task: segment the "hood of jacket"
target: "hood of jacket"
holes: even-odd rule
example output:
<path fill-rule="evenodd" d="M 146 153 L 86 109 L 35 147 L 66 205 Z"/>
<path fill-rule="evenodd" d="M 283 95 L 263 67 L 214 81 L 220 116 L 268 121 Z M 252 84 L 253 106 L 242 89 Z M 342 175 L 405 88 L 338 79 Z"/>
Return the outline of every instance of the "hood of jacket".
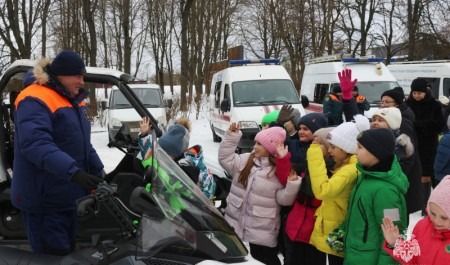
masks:
<path fill-rule="evenodd" d="M 61 83 L 57 80 L 55 76 L 50 75 L 48 72 L 48 68 L 52 61 L 46 58 L 41 58 L 37 63 L 33 69 L 33 73 L 36 83 L 50 88 L 57 92 L 59 94 L 69 99 L 73 103 L 77 105 L 87 97 L 89 93 L 85 89 L 81 88 L 77 96 L 73 97 L 69 94 Z"/>
<path fill-rule="evenodd" d="M 408 180 L 406 176 L 403 172 L 397 160 L 398 160 L 396 156 L 394 156 L 390 171 L 384 172 L 370 171 L 365 169 L 359 162 L 356 165 L 357 169 L 361 174 L 365 178 L 375 178 L 389 183 L 397 187 L 402 194 L 406 194 L 409 184 Z M 362 178 L 358 178 L 358 182 L 362 181 Z"/>

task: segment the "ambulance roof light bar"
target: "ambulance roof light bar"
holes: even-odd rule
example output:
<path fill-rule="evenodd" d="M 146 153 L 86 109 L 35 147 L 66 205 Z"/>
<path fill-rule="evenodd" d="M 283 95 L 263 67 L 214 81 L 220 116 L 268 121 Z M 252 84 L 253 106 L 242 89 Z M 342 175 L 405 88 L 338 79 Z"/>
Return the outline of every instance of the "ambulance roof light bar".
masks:
<path fill-rule="evenodd" d="M 229 65 L 237 65 L 254 64 L 258 63 L 267 64 L 280 64 L 281 60 L 279 59 L 257 59 L 253 60 L 229 60 Z"/>
<path fill-rule="evenodd" d="M 351 54 L 347 54 L 341 53 L 339 54 L 327 55 L 325 56 L 314 58 L 310 60 L 310 63 L 318 63 L 327 62 L 340 61 L 344 58 L 352 58 Z"/>
<path fill-rule="evenodd" d="M 377 63 L 381 62 L 385 60 L 384 58 L 377 58 L 373 57 L 369 58 L 365 57 L 361 57 L 359 58 L 342 58 L 342 62 L 346 63 L 350 63 L 367 62 L 377 62 Z"/>

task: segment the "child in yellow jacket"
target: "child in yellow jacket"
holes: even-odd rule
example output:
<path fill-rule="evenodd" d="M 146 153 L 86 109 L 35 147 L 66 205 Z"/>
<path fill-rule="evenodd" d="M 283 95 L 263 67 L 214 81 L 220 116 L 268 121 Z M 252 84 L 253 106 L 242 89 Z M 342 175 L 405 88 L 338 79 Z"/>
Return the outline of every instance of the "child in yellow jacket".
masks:
<path fill-rule="evenodd" d="M 354 154 L 356 149 L 357 139 L 357 135 L 364 130 L 369 129 L 370 125 L 368 119 L 361 115 L 355 116 L 356 123 L 352 122 L 347 122 L 340 125 L 333 130 L 327 135 L 327 139 L 330 145 L 328 151 L 335 163 L 333 174 L 329 179 L 327 174 L 327 170 L 323 154 L 319 144 L 321 139 L 316 138 L 311 145 L 307 152 L 307 160 L 311 181 L 312 191 L 317 199 L 322 200 L 322 204 L 316 211 L 316 219 L 313 232 L 311 236 L 310 243 L 316 247 L 317 252 L 310 254 L 317 256 L 316 264 L 327 264 L 326 260 L 328 254 L 328 264 L 333 265 L 338 265 L 343 263 L 342 253 L 338 253 L 331 249 L 326 242 L 329 233 L 339 226 L 344 220 L 347 213 L 348 201 L 353 187 L 357 178 L 357 173 L 356 166 L 357 160 Z"/>

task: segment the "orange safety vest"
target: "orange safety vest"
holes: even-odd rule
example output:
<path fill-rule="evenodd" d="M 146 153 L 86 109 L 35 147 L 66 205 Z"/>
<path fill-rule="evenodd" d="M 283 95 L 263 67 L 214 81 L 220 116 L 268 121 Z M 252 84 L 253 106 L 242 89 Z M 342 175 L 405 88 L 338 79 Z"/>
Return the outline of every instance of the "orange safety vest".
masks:
<path fill-rule="evenodd" d="M 357 104 L 358 103 L 363 103 L 365 100 L 365 96 L 358 95 L 358 97 L 356 97 Z"/>
<path fill-rule="evenodd" d="M 340 102 L 339 98 L 335 95 L 331 94 L 329 94 L 329 96 L 332 100 Z"/>

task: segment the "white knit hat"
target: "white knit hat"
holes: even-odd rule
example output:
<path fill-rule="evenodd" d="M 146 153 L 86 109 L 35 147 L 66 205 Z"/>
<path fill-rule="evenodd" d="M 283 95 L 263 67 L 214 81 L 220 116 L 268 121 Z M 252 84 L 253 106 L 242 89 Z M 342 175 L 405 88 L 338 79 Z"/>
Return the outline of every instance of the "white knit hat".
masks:
<path fill-rule="evenodd" d="M 357 143 L 357 137 L 359 133 L 370 128 L 370 123 L 368 119 L 362 115 L 356 115 L 354 118 L 356 122 L 347 122 L 343 123 L 338 126 L 327 135 L 328 142 L 331 144 L 340 148 L 346 152 L 354 155 L 356 149 Z"/>
<path fill-rule="evenodd" d="M 373 116 L 378 116 L 384 119 L 390 128 L 394 130 L 399 129 L 402 121 L 402 118 L 400 110 L 396 107 L 390 107 L 386 108 L 382 108 L 378 109 L 373 115 L 372 118 L 373 120 Z"/>

